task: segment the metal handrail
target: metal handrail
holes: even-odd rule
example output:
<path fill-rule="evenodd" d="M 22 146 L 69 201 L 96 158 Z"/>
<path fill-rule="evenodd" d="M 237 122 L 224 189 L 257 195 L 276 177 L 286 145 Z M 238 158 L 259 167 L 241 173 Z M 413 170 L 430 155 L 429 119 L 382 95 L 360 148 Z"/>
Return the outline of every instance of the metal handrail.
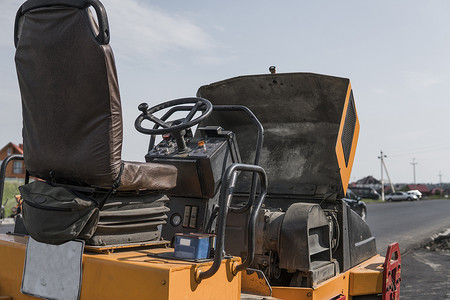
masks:
<path fill-rule="evenodd" d="M 211 277 L 218 271 L 223 257 L 225 236 L 226 221 L 228 210 L 229 210 L 239 172 L 252 172 L 258 174 L 260 182 L 260 191 L 257 199 L 255 200 L 249 197 L 249 207 L 252 207 L 248 225 L 248 247 L 247 256 L 242 264 L 234 266 L 232 271 L 235 276 L 238 272 L 246 269 L 253 261 L 255 249 L 255 227 L 257 215 L 261 207 L 266 195 L 268 182 L 265 170 L 261 166 L 253 165 L 234 163 L 228 167 L 223 177 L 222 185 L 219 200 L 219 221 L 214 254 L 214 260 L 212 266 L 206 271 L 196 270 L 195 279 L 199 284 L 204 279 Z"/>

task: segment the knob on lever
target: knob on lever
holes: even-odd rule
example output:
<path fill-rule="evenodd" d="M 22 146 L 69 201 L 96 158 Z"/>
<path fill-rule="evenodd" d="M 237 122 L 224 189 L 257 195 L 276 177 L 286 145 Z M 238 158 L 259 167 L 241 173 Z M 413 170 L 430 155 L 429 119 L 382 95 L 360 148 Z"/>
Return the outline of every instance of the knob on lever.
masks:
<path fill-rule="evenodd" d="M 141 103 L 140 105 L 139 103 L 138 110 L 139 110 L 145 115 L 147 115 L 148 109 L 148 104 L 146 103 Z"/>

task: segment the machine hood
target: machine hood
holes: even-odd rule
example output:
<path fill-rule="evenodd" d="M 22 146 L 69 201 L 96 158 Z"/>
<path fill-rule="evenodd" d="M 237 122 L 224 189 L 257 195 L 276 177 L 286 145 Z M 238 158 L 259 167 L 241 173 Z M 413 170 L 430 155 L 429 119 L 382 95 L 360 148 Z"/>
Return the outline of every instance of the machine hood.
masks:
<path fill-rule="evenodd" d="M 295 196 L 331 200 L 342 198 L 345 194 L 350 176 L 359 132 L 359 124 L 349 79 L 309 73 L 282 73 L 262 75 L 241 76 L 203 86 L 198 89 L 197 96 L 208 99 L 215 105 L 244 105 L 254 113 L 264 127 L 264 140 L 260 164 L 267 172 L 269 180 L 269 195 L 278 195 Z M 256 127 L 242 114 L 236 113 L 216 112 L 203 125 L 220 125 L 225 129 L 235 131 L 243 163 L 253 163 L 256 143 Z"/>

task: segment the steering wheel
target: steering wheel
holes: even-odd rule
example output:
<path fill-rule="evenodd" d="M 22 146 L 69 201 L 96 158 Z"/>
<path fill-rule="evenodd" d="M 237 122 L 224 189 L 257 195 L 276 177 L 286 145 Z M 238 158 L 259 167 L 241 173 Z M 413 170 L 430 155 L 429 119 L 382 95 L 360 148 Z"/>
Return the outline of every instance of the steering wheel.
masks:
<path fill-rule="evenodd" d="M 191 127 L 199 123 L 211 114 L 212 110 L 212 103 L 206 99 L 193 97 L 191 98 L 183 98 L 172 100 L 156 105 L 149 109 L 147 103 L 143 103 L 138 106 L 138 109 L 143 112 L 136 118 L 135 127 L 139 132 L 150 135 L 178 132 Z M 153 114 L 164 109 L 185 104 L 194 104 L 186 117 L 172 121 L 165 121 L 170 115 L 164 115 L 161 119 L 154 116 Z M 148 120 L 163 128 L 156 128 L 150 129 L 141 127 L 144 120 Z M 202 109 L 202 114 L 198 117 L 192 120 L 195 114 Z"/>
<path fill-rule="evenodd" d="M 186 149 L 184 139 L 184 130 L 193 126 L 199 123 L 210 115 L 213 109 L 211 102 L 203 98 L 192 97 L 190 98 L 182 98 L 168 101 L 149 108 L 147 103 L 142 103 L 137 107 L 142 113 L 136 118 L 135 125 L 136 130 L 142 133 L 150 135 L 166 134 L 169 133 L 175 137 L 180 151 L 184 151 Z M 171 116 L 173 112 L 177 111 L 176 106 L 185 110 L 191 108 L 186 117 L 171 121 L 165 121 Z M 144 120 L 148 120 L 154 123 L 156 125 L 151 129 L 142 127 L 142 123 Z M 153 115 L 157 112 L 172 107 L 174 108 L 168 111 L 163 117 L 159 118 Z M 192 119 L 197 112 L 202 111 L 201 115 L 194 119 Z M 180 105 L 185 105 L 187 104 L 193 104 L 190 106 L 178 106 Z"/>

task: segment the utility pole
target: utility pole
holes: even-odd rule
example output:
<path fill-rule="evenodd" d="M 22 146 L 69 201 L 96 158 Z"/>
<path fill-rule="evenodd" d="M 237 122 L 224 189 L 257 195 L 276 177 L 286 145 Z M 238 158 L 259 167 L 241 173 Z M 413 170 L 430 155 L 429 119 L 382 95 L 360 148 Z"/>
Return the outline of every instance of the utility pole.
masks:
<path fill-rule="evenodd" d="M 381 169 L 381 177 L 382 193 L 381 198 L 382 196 L 382 201 L 385 201 L 385 195 L 384 184 L 383 171 L 383 167 L 385 171 L 389 181 L 391 187 L 391 191 L 394 193 L 395 193 L 395 189 L 390 178 L 386 165 L 384 161 L 384 158 L 388 157 L 387 156 L 383 154 L 383 153 L 380 149 L 380 155 L 378 158 L 380 159 Z"/>
<path fill-rule="evenodd" d="M 415 162 L 415 158 L 413 158 L 413 162 L 410 164 L 413 165 L 413 173 L 414 183 L 415 189 L 417 189 L 416 182 L 416 177 L 415 166 L 419 163 Z"/>
<path fill-rule="evenodd" d="M 442 172 L 440 171 L 438 175 L 439 177 L 439 186 L 441 189 L 442 185 Z"/>
<path fill-rule="evenodd" d="M 384 184 L 383 174 L 384 158 L 388 156 L 384 155 L 383 156 L 383 151 L 380 150 L 380 156 L 378 158 L 380 159 L 381 171 L 381 183 L 382 197 L 382 201 L 385 201 Z"/>
<path fill-rule="evenodd" d="M 389 181 L 389 183 L 391 187 L 392 192 L 395 193 L 395 190 L 394 185 L 393 185 L 388 172 L 386 165 L 383 159 L 382 163 L 384 167 L 384 169 L 386 173 L 387 177 Z"/>

